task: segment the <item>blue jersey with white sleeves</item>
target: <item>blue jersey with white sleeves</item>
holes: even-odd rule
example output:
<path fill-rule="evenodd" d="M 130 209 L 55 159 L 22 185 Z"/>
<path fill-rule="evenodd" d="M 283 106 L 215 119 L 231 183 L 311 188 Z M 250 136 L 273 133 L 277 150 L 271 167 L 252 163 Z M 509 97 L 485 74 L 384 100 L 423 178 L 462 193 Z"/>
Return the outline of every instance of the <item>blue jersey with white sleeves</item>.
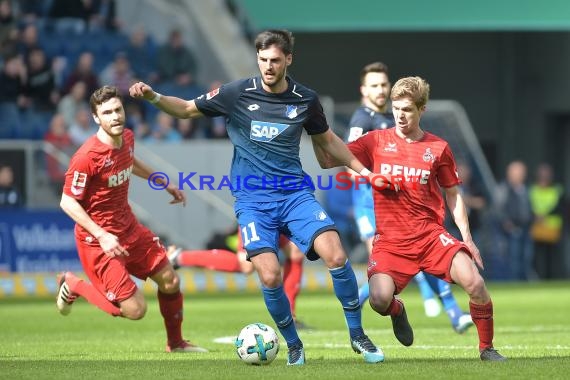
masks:
<path fill-rule="evenodd" d="M 285 92 L 277 94 L 267 92 L 263 89 L 260 76 L 228 83 L 213 91 L 195 99 L 196 107 L 206 116 L 225 116 L 228 135 L 234 146 L 234 152 L 231 168 L 231 193 L 240 201 L 249 201 L 266 202 L 282 199 L 298 191 L 313 192 L 314 186 L 309 176 L 303 171 L 299 155 L 301 134 L 304 128 L 309 135 L 325 133 L 329 128 L 316 92 L 287 77 L 288 87 Z"/>
<path fill-rule="evenodd" d="M 357 139 L 361 136 L 373 130 L 391 128 L 395 126 L 395 122 L 393 114 L 390 109 L 387 113 L 377 112 L 365 106 L 360 106 L 353 114 L 349 123 L 349 127 L 345 142 L 349 143 Z M 373 210 L 374 206 L 372 193 L 372 189 L 370 185 L 359 185 L 358 190 L 354 186 L 352 190 L 353 206 L 356 209 L 361 208 Z"/>

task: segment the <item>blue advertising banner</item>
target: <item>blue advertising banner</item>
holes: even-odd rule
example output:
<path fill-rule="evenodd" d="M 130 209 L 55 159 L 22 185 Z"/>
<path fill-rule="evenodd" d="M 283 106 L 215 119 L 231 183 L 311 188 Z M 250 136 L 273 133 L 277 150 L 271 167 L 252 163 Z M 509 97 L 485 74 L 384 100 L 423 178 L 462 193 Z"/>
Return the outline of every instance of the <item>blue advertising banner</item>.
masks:
<path fill-rule="evenodd" d="M 81 271 L 81 265 L 77 255 L 74 236 L 74 222 L 60 210 L 12 210 L 0 209 L 0 272 L 17 273 L 58 272 L 64 270 Z"/>

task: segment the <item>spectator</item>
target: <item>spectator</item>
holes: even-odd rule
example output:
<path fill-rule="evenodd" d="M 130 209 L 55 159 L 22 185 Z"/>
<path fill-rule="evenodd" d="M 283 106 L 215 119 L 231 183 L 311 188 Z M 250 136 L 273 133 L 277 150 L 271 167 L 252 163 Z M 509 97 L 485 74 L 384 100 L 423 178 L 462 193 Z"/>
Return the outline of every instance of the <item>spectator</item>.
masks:
<path fill-rule="evenodd" d="M 149 125 L 145 119 L 143 106 L 138 103 L 130 102 L 125 105 L 126 123 L 126 127 L 134 132 L 136 141 L 142 141 L 150 137 L 152 133 L 152 131 Z"/>
<path fill-rule="evenodd" d="M 121 96 L 128 99 L 130 85 L 135 81 L 135 77 L 130 65 L 130 63 L 125 53 L 121 51 L 116 53 L 114 60 L 104 69 L 100 76 L 99 81 L 101 83 L 117 87 Z"/>
<path fill-rule="evenodd" d="M 156 115 L 156 119 L 155 124 L 152 129 L 152 136 L 146 139 L 145 141 L 150 142 L 178 142 L 182 141 L 182 137 L 175 127 L 175 118 L 166 113 L 161 111 Z"/>
<path fill-rule="evenodd" d="M 191 85 L 196 83 L 197 63 L 193 53 L 184 45 L 181 30 L 175 29 L 171 31 L 167 43 L 160 48 L 158 54 L 158 62 L 159 80 L 171 82 L 181 86 Z"/>
<path fill-rule="evenodd" d="M 152 39 L 148 37 L 143 26 L 142 25 L 135 28 L 133 32 L 130 35 L 129 43 L 126 49 L 126 53 L 133 70 L 136 77 L 144 81 L 155 82 L 158 77 L 156 70 L 156 47 Z"/>
<path fill-rule="evenodd" d="M 26 24 L 31 23 L 39 23 L 41 24 L 46 15 L 48 10 L 51 5 L 51 1 L 24 0 L 17 0 L 17 12 L 19 20 Z"/>
<path fill-rule="evenodd" d="M 13 55 L 6 58 L 0 76 L 0 103 L 8 103 L 16 105 L 21 108 L 27 108 L 29 101 L 25 94 L 25 88 L 27 80 L 27 73 L 23 62 L 21 56 L 17 55 Z"/>
<path fill-rule="evenodd" d="M 527 167 L 522 161 L 513 161 L 507 166 L 506 177 L 504 181 L 500 184 L 497 193 L 497 207 L 499 214 L 502 230 L 506 238 L 509 261 L 509 265 L 511 269 L 512 279 L 528 281 L 534 277 L 532 266 L 533 260 L 533 250 L 532 241 L 530 235 L 530 228 L 533 218 L 528 189 L 525 183 L 527 175 Z"/>
<path fill-rule="evenodd" d="M 30 99 L 34 111 L 45 112 L 54 112 L 59 98 L 59 94 L 55 86 L 55 76 L 44 52 L 41 48 L 34 48 L 30 50 L 27 63 L 28 73 L 27 89 L 26 92 Z"/>
<path fill-rule="evenodd" d="M 14 208 L 23 206 L 23 201 L 22 196 L 20 192 L 14 184 L 14 175 L 12 167 L 9 165 L 4 163 L 0 163 L 0 208 Z"/>
<path fill-rule="evenodd" d="M 18 32 L 16 20 L 13 13 L 11 3 L 9 0 L 0 0 L 0 51 L 1 55 L 0 59 L 7 54 L 14 52 L 14 44 L 18 37 Z"/>
<path fill-rule="evenodd" d="M 46 153 L 46 167 L 51 186 L 56 194 L 60 194 L 65 180 L 66 164 L 59 159 L 59 154 L 62 153 L 70 155 L 75 151 L 70 137 L 68 133 L 64 118 L 61 114 L 56 113 L 52 118 L 47 132 L 44 137 L 44 141 L 49 143 L 56 149 L 52 152 Z"/>
<path fill-rule="evenodd" d="M 59 33 L 63 33 L 72 32 L 76 34 L 81 34 L 86 30 L 88 22 L 89 14 L 86 5 L 91 4 L 90 0 L 85 1 L 69 0 L 52 0 L 51 6 L 48 12 L 49 18 L 53 19 L 55 30 Z"/>
<path fill-rule="evenodd" d="M 23 57 L 25 61 L 28 61 L 30 52 L 34 49 L 39 48 L 40 46 L 38 38 L 38 30 L 36 24 L 27 24 L 21 32 L 18 45 L 18 51 Z"/>
<path fill-rule="evenodd" d="M 141 123 L 136 124 L 133 130 L 135 134 L 135 139 L 138 141 L 143 141 L 143 142 L 147 141 L 147 142 L 152 139 L 152 130 L 147 122 L 143 121 L 139 122 Z"/>
<path fill-rule="evenodd" d="M 218 116 L 210 118 L 204 119 L 210 124 L 205 127 L 206 137 L 213 139 L 222 139 L 228 137 L 226 127 L 226 121 L 225 117 L 221 116 Z M 210 86 L 209 91 L 213 91 L 219 88 L 223 84 L 218 81 L 213 81 Z"/>
<path fill-rule="evenodd" d="M 62 98 L 58 105 L 57 111 L 62 114 L 67 125 L 73 124 L 75 120 L 75 116 L 77 112 L 80 108 L 88 108 L 88 104 L 86 98 L 87 90 L 85 82 L 79 81 L 73 85 L 70 93 L 62 97 Z"/>
<path fill-rule="evenodd" d="M 534 222 L 531 230 L 534 243 L 535 257 L 535 268 L 539 277 L 543 279 L 551 279 L 557 277 L 557 267 L 561 266 L 562 262 L 560 255 L 560 244 L 563 226 L 563 215 L 564 191 L 562 186 L 553 182 L 553 172 L 552 168 L 549 164 L 543 163 L 537 167 L 535 182 L 531 187 L 530 192 L 530 198 L 532 209 L 534 216 Z"/>
<path fill-rule="evenodd" d="M 94 31 L 101 30 L 115 31 L 121 28 L 120 20 L 116 16 L 116 5 L 114 0 L 91 0 L 87 1 L 83 1 L 85 7 L 90 30 Z"/>
<path fill-rule="evenodd" d="M 487 201 L 483 191 L 480 187 L 477 182 L 473 180 L 472 169 L 469 164 L 462 162 L 457 162 L 457 169 L 459 177 L 462 182 L 459 187 L 462 193 L 463 198 L 468 214 L 468 218 L 471 232 L 473 239 L 477 246 L 480 246 L 480 232 L 483 223 L 482 220 L 484 211 L 487 206 Z M 453 234 L 456 238 L 460 239 L 461 237 L 460 233 L 452 219 L 449 210 L 446 211 L 446 221 L 445 225 L 449 232 Z"/>
<path fill-rule="evenodd" d="M 97 128 L 94 124 L 90 110 L 86 107 L 81 107 L 76 111 L 75 118 L 74 122 L 69 126 L 69 135 L 74 146 L 77 147 L 81 146 L 90 137 L 97 132 Z"/>
<path fill-rule="evenodd" d="M 144 116 L 144 112 L 143 108 L 140 104 L 131 102 L 126 105 L 125 106 L 126 124 L 126 128 L 133 130 L 135 129 L 136 125 L 144 121 L 145 117 Z"/>
<path fill-rule="evenodd" d="M 92 93 L 100 87 L 98 77 L 93 68 L 94 57 L 91 52 L 82 52 L 79 57 L 76 66 L 65 81 L 63 88 L 63 94 L 68 94 L 76 83 L 80 81 L 84 82 L 87 86 L 86 93 Z"/>
<path fill-rule="evenodd" d="M 177 127 L 177 129 L 183 139 L 187 140 L 188 139 L 192 139 L 196 137 L 197 125 L 196 120 L 190 119 L 180 119 L 176 121 Z"/>

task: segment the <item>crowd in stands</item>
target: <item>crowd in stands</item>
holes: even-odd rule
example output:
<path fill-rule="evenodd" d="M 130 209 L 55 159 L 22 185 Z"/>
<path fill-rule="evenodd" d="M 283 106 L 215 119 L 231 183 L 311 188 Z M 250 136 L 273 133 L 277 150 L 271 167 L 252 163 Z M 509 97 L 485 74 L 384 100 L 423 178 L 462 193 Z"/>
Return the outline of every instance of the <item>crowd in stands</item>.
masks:
<path fill-rule="evenodd" d="M 147 34 L 143 26 L 139 26 L 129 33 L 123 30 L 121 22 L 115 15 L 115 0 L 53 0 L 43 1 L 21 0 L 0 0 L 0 86 L 3 90 L 0 94 L 0 139 L 52 139 L 55 133 L 61 146 L 68 140 L 72 146 L 78 146 L 96 129 L 90 114 L 88 103 L 90 94 L 97 88 L 105 84 L 117 86 L 123 95 L 126 104 L 128 125 L 142 141 L 164 141 L 173 142 L 197 138 L 227 138 L 223 120 L 181 121 L 167 118 L 153 107 L 139 102 L 130 101 L 127 90 L 134 81 L 141 80 L 148 82 L 159 91 L 185 98 L 193 98 L 205 92 L 209 86 L 198 82 L 199 67 L 193 51 L 185 43 L 181 31 L 173 27 L 166 42 L 160 43 Z M 64 129 L 54 126 L 63 123 Z"/>

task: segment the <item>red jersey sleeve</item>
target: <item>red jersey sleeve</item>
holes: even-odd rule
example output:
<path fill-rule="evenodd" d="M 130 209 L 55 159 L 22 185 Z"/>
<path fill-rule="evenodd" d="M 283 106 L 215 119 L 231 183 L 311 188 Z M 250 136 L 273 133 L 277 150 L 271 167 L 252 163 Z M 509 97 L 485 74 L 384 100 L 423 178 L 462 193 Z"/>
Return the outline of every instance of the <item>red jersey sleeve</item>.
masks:
<path fill-rule="evenodd" d="M 437 179 L 440 186 L 446 188 L 452 187 L 460 184 L 461 182 L 458 176 L 457 172 L 456 163 L 452 152 L 449 146 L 450 145 L 446 145 L 442 153 L 440 158 L 440 162 L 438 166 L 437 175 Z"/>
<path fill-rule="evenodd" d="M 86 195 L 89 182 L 93 174 L 93 163 L 87 154 L 75 154 L 72 158 L 68 169 L 65 175 L 65 182 L 63 190 L 63 193 L 78 200 L 83 200 Z"/>
<path fill-rule="evenodd" d="M 364 135 L 352 142 L 347 145 L 349 149 L 362 164 L 367 168 L 373 172 L 374 171 L 373 164 L 373 151 L 372 147 L 375 145 L 376 137 L 375 139 L 376 133 L 371 132 Z"/>

